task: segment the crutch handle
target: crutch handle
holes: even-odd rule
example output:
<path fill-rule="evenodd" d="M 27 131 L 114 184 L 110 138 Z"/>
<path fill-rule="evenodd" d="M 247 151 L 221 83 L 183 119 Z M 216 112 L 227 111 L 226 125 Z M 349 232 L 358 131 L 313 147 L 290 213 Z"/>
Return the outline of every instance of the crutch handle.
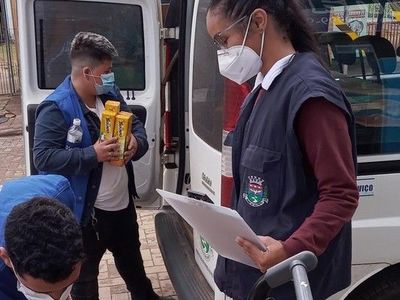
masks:
<path fill-rule="evenodd" d="M 316 256 L 311 251 L 304 251 L 287 259 L 284 261 L 272 267 L 262 276 L 259 279 L 254 285 L 247 300 L 265 300 L 271 288 L 275 288 L 288 282 L 291 280 L 302 282 L 306 282 L 307 288 L 309 289 L 308 281 L 304 281 L 302 276 L 298 276 L 299 272 L 307 277 L 307 273 L 316 267 L 318 261 Z M 308 298 L 299 298 L 303 300 Z"/>
<path fill-rule="evenodd" d="M 264 275 L 264 279 L 272 289 L 286 283 L 292 279 L 292 269 L 297 265 L 302 264 L 305 268 L 307 272 L 313 270 L 317 265 L 318 261 L 316 255 L 309 251 L 305 251 L 293 256 L 278 264 L 270 268 Z"/>

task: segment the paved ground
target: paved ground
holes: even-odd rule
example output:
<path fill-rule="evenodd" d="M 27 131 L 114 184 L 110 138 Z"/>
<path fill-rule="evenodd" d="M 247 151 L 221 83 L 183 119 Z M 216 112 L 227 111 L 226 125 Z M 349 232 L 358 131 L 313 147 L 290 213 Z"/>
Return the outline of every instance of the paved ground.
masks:
<path fill-rule="evenodd" d="M 0 97 L 0 117 L 5 110 L 13 113 L 17 115 L 6 122 L 0 125 L 0 186 L 5 180 L 25 175 L 24 143 L 21 134 L 21 119 L 19 97 Z M 142 245 L 141 249 L 147 274 L 151 281 L 156 292 L 160 295 L 169 296 L 173 299 L 177 299 L 175 292 L 166 271 L 162 257 L 159 250 L 155 234 L 154 221 L 155 211 L 141 210 L 138 214 L 138 219 L 140 230 L 140 237 Z M 131 299 L 126 289 L 123 281 L 120 277 L 116 269 L 111 253 L 106 253 L 101 263 L 99 279 L 100 295 L 100 300 L 120 300 Z"/>
<path fill-rule="evenodd" d="M 0 136 L 10 136 L 22 134 L 22 120 L 20 100 L 19 96 L 0 96 Z"/>

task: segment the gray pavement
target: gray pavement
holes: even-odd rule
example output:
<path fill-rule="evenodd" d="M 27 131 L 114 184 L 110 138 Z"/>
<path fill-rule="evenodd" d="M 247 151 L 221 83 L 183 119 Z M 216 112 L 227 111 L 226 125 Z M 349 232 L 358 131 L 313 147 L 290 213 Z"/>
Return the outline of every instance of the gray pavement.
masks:
<path fill-rule="evenodd" d="M 21 109 L 20 96 L 0 96 L 0 136 L 13 136 L 22 134 L 22 118 Z"/>

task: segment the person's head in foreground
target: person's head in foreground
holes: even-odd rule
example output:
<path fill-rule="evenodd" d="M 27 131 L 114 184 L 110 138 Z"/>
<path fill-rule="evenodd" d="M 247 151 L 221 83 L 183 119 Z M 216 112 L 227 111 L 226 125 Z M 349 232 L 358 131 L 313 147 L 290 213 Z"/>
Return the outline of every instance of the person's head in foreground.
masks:
<path fill-rule="evenodd" d="M 58 201 L 49 198 L 35 197 L 29 201 L 15 206 L 7 217 L 5 225 L 5 247 L 0 247 L 0 256 L 6 265 L 14 271 L 18 281 L 18 289 L 29 300 L 49 299 L 62 300 L 68 299 L 72 285 L 78 278 L 83 258 L 83 245 L 80 227 L 73 214 L 68 207 Z"/>

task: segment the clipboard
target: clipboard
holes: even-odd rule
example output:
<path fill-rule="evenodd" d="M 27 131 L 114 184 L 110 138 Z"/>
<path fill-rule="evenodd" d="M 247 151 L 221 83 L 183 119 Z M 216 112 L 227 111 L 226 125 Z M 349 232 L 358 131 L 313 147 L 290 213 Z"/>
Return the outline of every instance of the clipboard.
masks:
<path fill-rule="evenodd" d="M 245 254 L 243 250 L 234 240 L 239 236 L 257 245 L 260 250 L 265 251 L 266 247 L 262 243 L 254 232 L 250 227 L 238 213 L 237 211 L 224 207 L 215 205 L 177 194 L 158 189 L 157 191 L 175 210 L 185 221 L 201 234 L 218 254 L 224 257 L 255 268 L 258 268 L 252 260 Z"/>

